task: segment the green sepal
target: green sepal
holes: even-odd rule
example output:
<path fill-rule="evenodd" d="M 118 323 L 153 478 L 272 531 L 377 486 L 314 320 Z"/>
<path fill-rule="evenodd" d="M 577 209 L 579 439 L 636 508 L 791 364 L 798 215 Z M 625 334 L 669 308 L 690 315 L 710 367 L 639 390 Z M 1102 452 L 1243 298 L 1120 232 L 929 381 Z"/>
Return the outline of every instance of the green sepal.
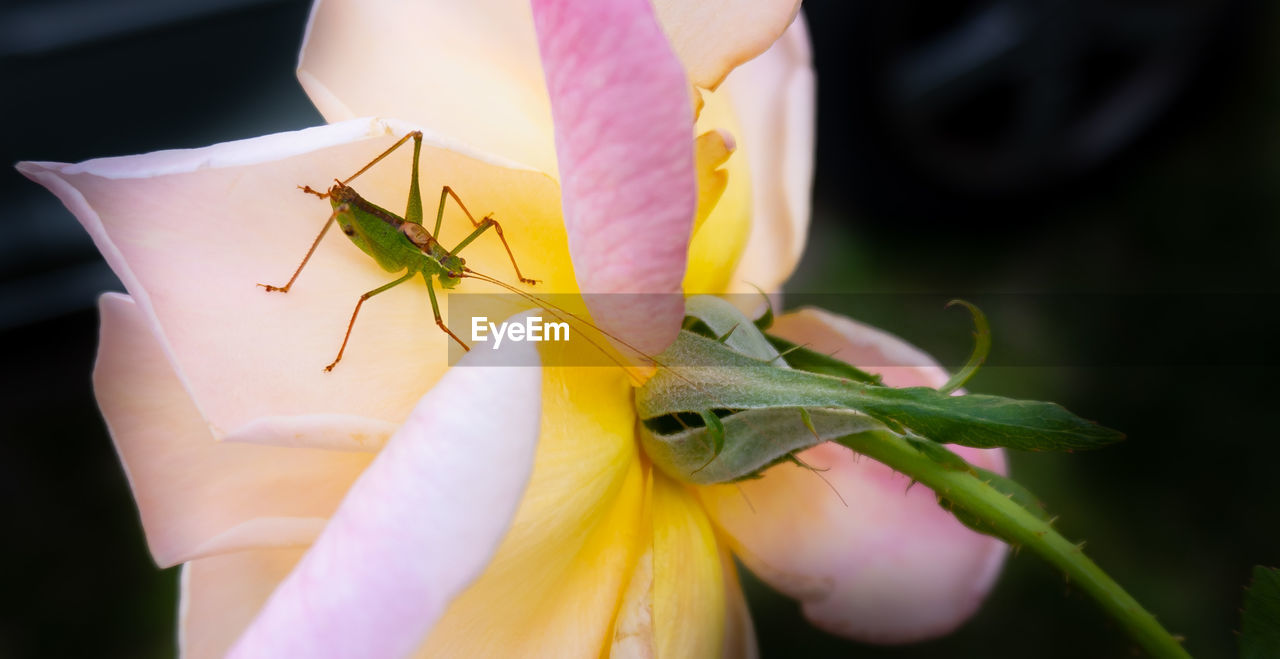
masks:
<path fill-rule="evenodd" d="M 704 410 L 699 412 L 705 427 L 705 435 L 710 441 L 712 450 L 712 454 L 708 460 L 708 464 L 722 453 L 725 441 L 725 428 L 722 421 L 716 414 L 709 410 Z M 706 467 L 705 463 L 699 470 Z"/>
<path fill-rule="evenodd" d="M 782 338 L 766 334 L 765 337 L 786 363 L 794 369 L 836 377 L 841 377 L 868 384 L 883 385 L 881 376 L 866 372 L 838 359 L 804 347 Z"/>
<path fill-rule="evenodd" d="M 748 319 L 732 304 L 720 298 L 712 296 L 701 295 L 689 297 L 686 303 L 686 327 L 698 328 L 699 324 L 706 329 L 701 335 L 717 340 L 735 352 L 764 360 L 778 360 L 778 353 Z"/>
<path fill-rule="evenodd" d="M 976 305 L 961 299 L 953 299 L 945 307 L 962 306 L 970 312 L 974 326 L 974 348 L 964 367 L 958 371 L 938 390 L 942 393 L 949 394 L 961 388 L 974 376 L 985 361 L 989 353 L 991 345 L 991 336 L 990 327 L 985 315 Z"/>
<path fill-rule="evenodd" d="M 678 481 L 700 485 L 749 479 L 795 452 L 845 435 L 884 427 L 880 423 L 865 415 L 842 409 L 807 409 L 809 424 L 797 408 L 769 408 L 740 411 L 715 420 L 721 425 L 724 441 L 718 448 L 714 437 L 708 437 L 708 427 L 688 427 L 666 432 L 652 423 L 642 424 L 639 434 L 644 451 L 655 466 Z"/>
<path fill-rule="evenodd" d="M 705 409 L 755 409 L 779 407 L 842 408 L 867 414 L 895 431 L 906 431 L 935 441 L 979 448 L 1003 447 L 1024 450 L 1080 450 L 1100 447 L 1123 438 L 1123 434 L 1082 419 L 1054 403 L 1015 400 L 985 395 L 948 396 L 932 389 L 920 387 L 899 389 L 882 387 L 800 370 L 789 370 L 736 352 L 729 346 L 689 332 L 682 332 L 662 356 L 665 367 L 636 392 L 637 409 L 642 420 Z M 752 327 L 744 326 L 734 336 L 751 334 Z"/>
<path fill-rule="evenodd" d="M 1239 637 L 1240 659 L 1272 659 L 1280 656 L 1280 569 L 1256 565 L 1253 570 L 1252 581 L 1246 592 L 1242 620 L 1242 630 Z"/>
<path fill-rule="evenodd" d="M 763 332 L 772 327 L 775 317 L 772 302 L 768 295 L 758 286 L 751 284 L 752 287 L 756 289 L 764 300 L 765 309 L 761 316 L 753 320 L 753 323 L 757 329 Z"/>

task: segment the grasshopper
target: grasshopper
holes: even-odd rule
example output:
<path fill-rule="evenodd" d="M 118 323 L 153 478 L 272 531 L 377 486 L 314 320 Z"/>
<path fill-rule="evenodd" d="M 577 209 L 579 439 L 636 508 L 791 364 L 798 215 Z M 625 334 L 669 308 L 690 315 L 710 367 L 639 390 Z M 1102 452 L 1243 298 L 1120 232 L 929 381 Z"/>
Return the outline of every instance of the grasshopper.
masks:
<path fill-rule="evenodd" d="M 362 305 L 365 301 L 420 274 L 425 282 L 435 322 L 439 328 L 466 350 L 471 350 L 442 320 L 433 280 L 437 279 L 444 289 L 453 289 L 465 276 L 478 274 L 466 267 L 466 261 L 457 254 L 487 230 L 494 229 L 506 250 L 518 279 L 523 283 L 532 285 L 540 282 L 523 275 L 505 238 L 501 225 L 488 214 L 477 221 L 454 191 L 447 185 L 442 187 L 433 231 L 428 232 L 423 226 L 423 209 L 419 183 L 419 162 L 423 135 L 419 130 L 406 135 L 355 173 L 344 180 L 336 180 L 326 192 L 317 191 L 308 186 L 298 186 L 303 192 L 330 201 L 333 210 L 292 276 L 284 286 L 257 284 L 269 292 L 287 293 L 327 232 L 336 220 L 342 231 L 356 246 L 375 260 L 387 272 L 405 272 L 401 277 L 361 295 L 355 306 L 337 356 L 324 370 L 331 371 L 341 359 Z M 414 140 L 410 188 L 405 216 L 401 217 L 364 199 L 348 184 L 410 140 Z M 452 249 L 446 249 L 436 238 L 440 232 L 446 200 L 453 198 L 475 229 Z"/>

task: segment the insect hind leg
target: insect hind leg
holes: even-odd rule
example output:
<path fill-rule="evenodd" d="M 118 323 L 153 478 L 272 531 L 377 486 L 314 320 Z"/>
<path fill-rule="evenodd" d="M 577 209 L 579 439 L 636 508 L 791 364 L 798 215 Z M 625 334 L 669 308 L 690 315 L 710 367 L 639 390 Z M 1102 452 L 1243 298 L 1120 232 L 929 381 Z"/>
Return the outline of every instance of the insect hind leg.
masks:
<path fill-rule="evenodd" d="M 454 256 L 490 228 L 494 229 L 502 243 L 514 268 L 517 277 L 522 283 L 531 284 L 537 284 L 541 281 L 523 276 L 509 244 L 506 240 L 501 225 L 488 214 L 478 222 L 451 187 L 446 185 L 442 189 L 437 214 L 435 235 L 439 235 L 446 199 L 452 197 L 476 229 L 449 252 L 449 256 Z"/>

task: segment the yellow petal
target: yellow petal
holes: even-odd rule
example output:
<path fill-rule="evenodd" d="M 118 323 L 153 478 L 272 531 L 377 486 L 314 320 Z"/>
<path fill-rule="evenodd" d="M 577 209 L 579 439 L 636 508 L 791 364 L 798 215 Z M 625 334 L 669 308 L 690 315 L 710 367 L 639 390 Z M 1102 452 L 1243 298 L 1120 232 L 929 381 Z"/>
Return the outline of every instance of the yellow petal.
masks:
<path fill-rule="evenodd" d="M 610 657 L 751 657 L 755 647 L 753 632 L 729 552 L 719 545 L 711 524 L 698 501 L 685 487 L 650 469 L 650 492 L 643 521 L 647 532 L 642 542 L 645 549 L 630 577 L 619 612 L 609 653 Z"/>
<path fill-rule="evenodd" d="M 738 122 L 726 93 L 703 93 L 706 104 L 696 124 L 700 135 L 695 144 L 696 163 L 699 180 L 699 206 L 695 229 L 689 248 L 689 260 L 683 284 L 686 294 L 715 294 L 725 292 L 732 284 L 732 276 L 752 229 L 751 173 L 745 156 L 737 150 Z"/>
<path fill-rule="evenodd" d="M 653 525 L 653 625 L 657 657 L 714 657 L 721 655 L 726 625 L 726 591 L 721 556 L 713 529 L 697 498 L 684 487 L 658 472 L 653 477 L 652 511 Z"/>
<path fill-rule="evenodd" d="M 530 484 L 509 533 L 485 573 L 451 605 L 427 639 L 422 652 L 433 656 L 520 656 L 597 657 L 607 646 L 619 601 L 642 547 L 643 477 L 634 436 L 634 417 L 630 382 L 618 368 L 546 368 L 544 381 L 542 433 Z"/>

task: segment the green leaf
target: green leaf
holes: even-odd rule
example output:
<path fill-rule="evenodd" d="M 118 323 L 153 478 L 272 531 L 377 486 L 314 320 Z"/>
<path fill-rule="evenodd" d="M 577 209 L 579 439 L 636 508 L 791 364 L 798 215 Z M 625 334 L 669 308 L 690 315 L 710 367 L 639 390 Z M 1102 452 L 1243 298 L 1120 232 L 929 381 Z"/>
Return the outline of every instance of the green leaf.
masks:
<path fill-rule="evenodd" d="M 1273 659 L 1280 656 L 1280 569 L 1261 566 L 1254 566 L 1251 586 L 1246 591 L 1243 615 L 1243 628 L 1240 637 L 1240 659 Z"/>
<path fill-rule="evenodd" d="M 1080 450 L 1100 447 L 1124 438 L 1121 433 L 1085 420 L 1053 403 L 1017 400 L 987 395 L 950 396 L 924 387 L 894 389 L 806 371 L 777 368 L 766 361 L 745 356 L 713 340 L 683 331 L 662 357 L 670 367 L 659 372 L 637 391 L 637 409 L 643 419 L 705 409 L 750 409 L 774 407 L 812 407 L 843 408 L 868 414 L 895 431 L 904 429 L 937 442 L 983 448 L 1004 447 L 1022 450 Z"/>
<path fill-rule="evenodd" d="M 884 384 L 881 377 L 861 370 L 845 362 L 825 354 L 811 350 L 782 338 L 765 334 L 767 340 L 783 357 L 787 364 L 796 369 L 813 373 L 845 378 L 859 382 L 878 385 Z"/>
<path fill-rule="evenodd" d="M 1000 447 L 1031 451 L 1067 451 L 1097 448 L 1124 439 L 1122 433 L 1083 419 L 1054 403 L 1011 399 L 997 396 L 975 394 L 951 396 L 929 388 L 919 387 L 898 389 L 877 387 L 858 392 L 850 397 L 850 406 L 886 422 L 896 422 L 934 441 L 978 448 Z"/>

